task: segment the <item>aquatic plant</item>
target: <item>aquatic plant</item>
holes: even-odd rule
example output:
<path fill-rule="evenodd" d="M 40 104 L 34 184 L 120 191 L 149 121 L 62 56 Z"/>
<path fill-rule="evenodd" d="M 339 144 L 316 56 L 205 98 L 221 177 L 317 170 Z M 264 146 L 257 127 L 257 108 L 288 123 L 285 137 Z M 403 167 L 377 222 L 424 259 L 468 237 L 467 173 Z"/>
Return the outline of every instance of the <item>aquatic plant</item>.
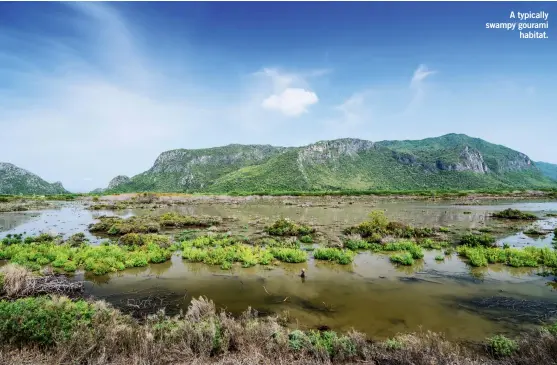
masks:
<path fill-rule="evenodd" d="M 496 241 L 495 237 L 488 233 L 478 234 L 470 233 L 463 235 L 460 239 L 460 244 L 474 247 L 479 246 L 491 247 L 495 245 Z"/>
<path fill-rule="evenodd" d="M 192 216 L 182 215 L 178 213 L 172 212 L 168 212 L 158 217 L 158 221 L 161 226 L 166 227 L 208 227 L 221 224 L 223 218 L 215 216 Z"/>
<path fill-rule="evenodd" d="M 449 245 L 447 242 L 443 242 L 435 241 L 429 238 L 424 238 L 426 239 L 419 240 L 418 243 L 421 247 L 428 249 L 436 249 L 438 250 L 448 246 Z"/>
<path fill-rule="evenodd" d="M 435 255 L 435 260 L 438 261 L 443 261 L 445 260 L 445 256 L 441 255 L 437 255 L 436 257 Z"/>
<path fill-rule="evenodd" d="M 520 220 L 534 220 L 538 219 L 536 215 L 531 213 L 521 211 L 516 209 L 509 208 L 502 211 L 497 212 L 492 214 L 492 217 L 497 218 L 505 219 Z"/>
<path fill-rule="evenodd" d="M 101 275 L 111 272 L 120 271 L 130 267 L 145 266 L 149 263 L 159 263 L 169 260 L 172 254 L 171 250 L 163 248 L 153 243 L 148 243 L 142 246 L 124 246 L 108 243 L 97 246 L 83 245 L 76 247 L 66 243 L 45 242 L 41 243 L 33 242 L 32 243 L 9 245 L 0 245 L 0 259 L 5 259 L 34 270 L 38 270 L 47 265 L 70 272 L 82 268 L 97 275 Z"/>
<path fill-rule="evenodd" d="M 357 234 L 371 243 L 380 243 L 383 238 L 387 236 L 391 236 L 401 238 L 418 238 L 433 237 L 436 233 L 432 228 L 426 227 L 414 227 L 398 222 L 388 221 L 383 211 L 376 210 L 369 214 L 369 220 L 363 222 L 358 225 L 346 228 L 343 232 L 346 235 Z"/>
<path fill-rule="evenodd" d="M 152 243 L 164 248 L 167 248 L 171 246 L 172 242 L 171 238 L 169 236 L 157 234 L 151 234 L 129 233 L 120 237 L 118 242 L 123 245 L 134 246 L 143 246 Z"/>
<path fill-rule="evenodd" d="M 293 263 L 299 263 L 307 261 L 307 252 L 303 250 L 299 249 L 289 248 L 271 248 L 270 251 L 273 257 L 280 261 L 284 262 Z"/>
<path fill-rule="evenodd" d="M 362 239 L 351 238 L 344 240 L 344 247 L 353 251 L 360 250 L 370 249 L 373 245 Z"/>
<path fill-rule="evenodd" d="M 318 248 L 314 250 L 313 255 L 315 259 L 320 260 L 335 262 L 339 264 L 345 265 L 351 263 L 355 255 L 355 253 L 349 250 L 343 250 L 336 248 Z"/>
<path fill-rule="evenodd" d="M 414 259 L 412 255 L 408 252 L 398 254 L 394 254 L 390 256 L 390 260 L 391 262 L 403 265 L 409 266 L 413 265 L 414 261 Z"/>
<path fill-rule="evenodd" d="M 459 255 L 463 256 L 469 259 L 472 266 L 486 266 L 490 263 L 499 263 L 515 267 L 535 267 L 542 266 L 555 268 L 557 265 L 557 251 L 547 248 L 527 247 L 523 249 L 503 248 L 494 247 L 492 248 L 481 247 L 459 246 L 458 251 Z"/>
<path fill-rule="evenodd" d="M 285 218 L 282 218 L 274 222 L 271 226 L 265 227 L 265 231 L 270 235 L 277 236 L 303 236 L 310 235 L 316 232 L 316 230 L 310 226 L 297 224 Z"/>

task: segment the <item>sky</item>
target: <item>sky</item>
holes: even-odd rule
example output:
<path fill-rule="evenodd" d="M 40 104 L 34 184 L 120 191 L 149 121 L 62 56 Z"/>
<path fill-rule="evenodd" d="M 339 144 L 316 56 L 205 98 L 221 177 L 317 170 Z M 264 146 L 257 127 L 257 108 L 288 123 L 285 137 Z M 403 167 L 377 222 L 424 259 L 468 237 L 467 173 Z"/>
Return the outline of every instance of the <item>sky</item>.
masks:
<path fill-rule="evenodd" d="M 322 140 L 350 137 L 375 141 L 425 138 L 459 132 L 518 150 L 536 161 L 557 162 L 557 32 L 550 26 L 557 14 L 557 3 L 483 2 L 241 2 L 143 2 L 139 3 L 119 2 L 14 2 L 0 4 L 0 162 L 9 162 L 33 172 L 50 182 L 61 181 L 69 191 L 82 192 L 105 186 L 117 175 L 133 176 L 150 168 L 160 152 L 178 148 L 207 148 L 235 143 L 299 146 Z M 510 18 L 510 12 L 549 12 L 547 39 L 520 39 L 518 30 L 486 29 L 486 22 L 521 22 Z"/>

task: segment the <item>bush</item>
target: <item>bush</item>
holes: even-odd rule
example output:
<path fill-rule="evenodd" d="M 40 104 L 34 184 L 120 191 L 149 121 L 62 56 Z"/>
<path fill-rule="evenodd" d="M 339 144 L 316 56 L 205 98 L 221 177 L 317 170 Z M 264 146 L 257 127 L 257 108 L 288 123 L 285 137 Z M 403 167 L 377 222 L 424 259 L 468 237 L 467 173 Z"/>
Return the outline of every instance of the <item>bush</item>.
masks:
<path fill-rule="evenodd" d="M 411 254 L 407 252 L 403 252 L 405 253 L 390 255 L 390 260 L 391 262 L 403 265 L 409 266 L 413 265 L 414 261 L 414 260 Z"/>
<path fill-rule="evenodd" d="M 272 223 L 274 224 L 265 228 L 266 232 L 270 235 L 279 236 L 297 236 L 301 235 L 306 236 L 315 233 L 316 231 L 315 229 L 309 226 L 305 225 L 301 225 L 284 218 L 282 218 Z"/>
<path fill-rule="evenodd" d="M 523 212 L 519 210 L 509 208 L 505 210 L 492 214 L 492 217 L 505 219 L 522 220 L 536 220 L 537 216 L 531 213 Z"/>
<path fill-rule="evenodd" d="M 351 263 L 355 255 L 355 253 L 349 250 L 343 250 L 336 248 L 319 248 L 314 251 L 314 258 L 318 260 L 322 260 L 334 262 L 345 265 Z"/>
<path fill-rule="evenodd" d="M 95 312 L 92 305 L 82 300 L 73 302 L 64 297 L 53 300 L 46 297 L 32 297 L 12 301 L 0 300 L 0 339 L 4 342 L 10 342 L 20 344 L 32 342 L 42 345 L 53 345 L 56 340 L 70 338 L 73 329 L 80 325 L 90 325 Z"/>
<path fill-rule="evenodd" d="M 479 235 L 470 233 L 465 235 L 461 237 L 460 242 L 463 245 L 467 245 L 473 247 L 481 246 L 490 247 L 494 246 L 496 239 L 492 235 L 488 233 L 484 233 Z"/>
<path fill-rule="evenodd" d="M 517 342 L 506 337 L 502 335 L 497 335 L 488 339 L 488 349 L 490 353 L 496 357 L 505 357 L 511 355 L 518 350 L 518 346 Z"/>

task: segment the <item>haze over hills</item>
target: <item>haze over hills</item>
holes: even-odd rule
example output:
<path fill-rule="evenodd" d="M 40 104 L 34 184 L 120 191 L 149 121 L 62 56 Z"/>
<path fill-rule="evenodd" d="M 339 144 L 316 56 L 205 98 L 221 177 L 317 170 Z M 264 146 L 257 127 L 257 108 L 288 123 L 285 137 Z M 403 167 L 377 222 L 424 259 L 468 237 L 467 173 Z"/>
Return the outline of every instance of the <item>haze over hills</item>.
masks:
<path fill-rule="evenodd" d="M 9 163 L 0 162 L 0 194 L 38 194 L 42 195 L 59 194 L 65 194 L 69 192 L 63 187 L 61 182 L 49 183 L 38 176 L 26 170 Z"/>
<path fill-rule="evenodd" d="M 544 162 L 535 162 L 536 166 L 539 168 L 542 173 L 543 174 L 553 180 L 557 181 L 557 164 L 553 164 Z"/>
<path fill-rule="evenodd" d="M 323 141 L 300 147 L 276 147 L 268 145 L 234 145 L 194 150 L 180 149 L 162 152 L 149 170 L 132 177 L 118 176 L 111 181 L 105 192 L 132 192 L 145 191 L 168 192 L 209 192 L 213 193 L 329 190 L 383 190 L 537 188 L 556 187 L 557 183 L 548 178 L 527 155 L 501 145 L 497 145 L 461 134 L 449 134 L 444 136 L 419 140 L 374 142 L 351 138 Z"/>

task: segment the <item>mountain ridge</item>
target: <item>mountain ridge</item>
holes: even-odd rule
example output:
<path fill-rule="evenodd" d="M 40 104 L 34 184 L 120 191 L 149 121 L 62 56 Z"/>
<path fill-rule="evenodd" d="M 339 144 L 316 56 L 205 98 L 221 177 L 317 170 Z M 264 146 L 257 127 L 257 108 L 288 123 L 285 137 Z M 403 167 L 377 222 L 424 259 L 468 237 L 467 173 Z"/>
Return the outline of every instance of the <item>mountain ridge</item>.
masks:
<path fill-rule="evenodd" d="M 69 193 L 59 181 L 53 183 L 49 183 L 37 175 L 27 170 L 10 163 L 0 162 L 0 194 L 12 194 L 10 195 L 23 194 L 29 195 L 36 194 L 41 195 L 64 194 Z"/>
<path fill-rule="evenodd" d="M 162 152 L 149 170 L 119 182 L 113 179 L 107 192 L 131 192 L 146 191 L 169 192 L 206 192 L 210 193 L 280 191 L 331 190 L 365 190 L 384 189 L 401 190 L 426 189 L 534 188 L 551 187 L 557 186 L 545 176 L 532 160 L 524 153 L 463 134 L 454 133 L 420 140 L 381 141 L 376 142 L 355 138 L 343 138 L 332 140 L 324 140 L 298 147 L 286 147 L 267 145 L 252 145 L 230 144 L 225 146 L 197 149 L 176 149 Z"/>

